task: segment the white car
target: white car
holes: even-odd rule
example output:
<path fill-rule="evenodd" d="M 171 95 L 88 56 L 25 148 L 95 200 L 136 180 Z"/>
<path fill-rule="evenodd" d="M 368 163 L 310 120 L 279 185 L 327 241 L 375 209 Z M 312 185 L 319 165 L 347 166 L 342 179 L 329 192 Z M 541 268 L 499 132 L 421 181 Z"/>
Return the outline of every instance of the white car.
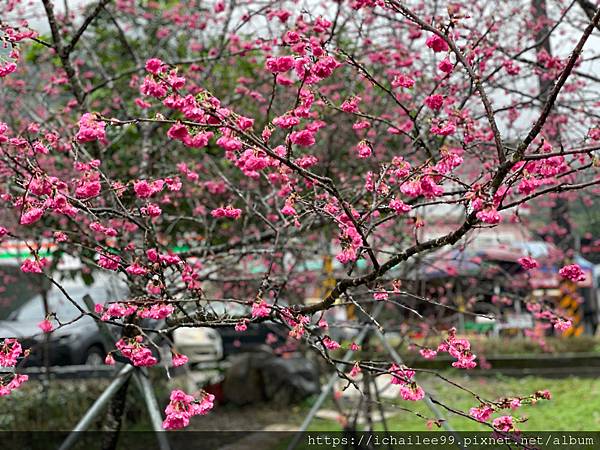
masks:
<path fill-rule="evenodd" d="M 222 340 L 219 334 L 215 329 L 203 327 L 182 327 L 175 330 L 173 334 L 175 349 L 189 358 L 189 363 L 193 364 L 218 361 L 223 358 L 223 349 Z"/>

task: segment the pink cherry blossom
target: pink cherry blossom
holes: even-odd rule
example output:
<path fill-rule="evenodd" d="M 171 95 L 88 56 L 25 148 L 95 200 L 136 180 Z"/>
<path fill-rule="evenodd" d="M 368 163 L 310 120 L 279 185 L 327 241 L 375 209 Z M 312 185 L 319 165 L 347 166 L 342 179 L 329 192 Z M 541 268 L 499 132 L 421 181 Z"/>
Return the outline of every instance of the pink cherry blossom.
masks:
<path fill-rule="evenodd" d="M 489 224 L 496 224 L 501 223 L 502 217 L 495 208 L 489 208 L 484 210 L 479 211 L 476 213 L 476 217 L 483 222 Z"/>
<path fill-rule="evenodd" d="M 76 140 L 81 143 L 96 141 L 98 140 L 102 142 L 106 142 L 106 135 L 105 128 L 106 124 L 102 121 L 96 119 L 95 115 L 88 113 L 84 113 L 79 122 L 79 126 L 80 128 L 76 136 Z"/>
<path fill-rule="evenodd" d="M 151 73 L 157 75 L 162 72 L 164 71 L 164 64 L 160 59 L 156 58 L 151 58 L 146 61 L 145 66 L 146 70 Z"/>
<path fill-rule="evenodd" d="M 136 263 L 129 266 L 125 269 L 127 273 L 132 274 L 130 275 L 141 276 L 148 274 L 148 270 L 141 266 L 137 263 Z"/>
<path fill-rule="evenodd" d="M 35 207 L 31 208 L 21 215 L 20 222 L 23 225 L 29 225 L 34 223 L 38 221 L 44 213 L 44 209 Z"/>
<path fill-rule="evenodd" d="M 7 338 L 0 342 L 0 367 L 13 367 L 18 363 L 18 358 L 22 355 L 23 351 L 21 345 L 17 339 L 11 338 Z"/>
<path fill-rule="evenodd" d="M 283 115 L 285 116 L 280 116 L 273 119 L 273 124 L 278 127 L 281 128 L 290 128 L 299 124 L 301 120 L 297 117 L 290 115 Z"/>
<path fill-rule="evenodd" d="M 99 256 L 97 264 L 104 269 L 115 271 L 118 270 L 119 264 L 121 259 L 119 255 L 110 254 L 110 255 L 102 253 Z"/>
<path fill-rule="evenodd" d="M 554 324 L 554 328 L 559 331 L 563 332 L 567 330 L 572 327 L 572 322 L 569 320 L 558 319 Z"/>
<path fill-rule="evenodd" d="M 264 300 L 260 300 L 262 301 L 255 302 L 253 303 L 252 308 L 252 318 L 268 317 L 270 313 L 270 311 L 269 307 Z"/>
<path fill-rule="evenodd" d="M 39 322 L 37 326 L 45 333 L 49 333 L 53 330 L 53 326 L 51 322 L 47 319 L 45 319 L 40 322 Z"/>
<path fill-rule="evenodd" d="M 424 102 L 430 109 L 438 111 L 443 105 L 444 100 L 442 95 L 436 94 L 427 97 Z"/>
<path fill-rule="evenodd" d="M 156 365 L 158 361 L 152 354 L 151 350 L 142 343 L 143 340 L 140 335 L 136 338 L 123 338 L 116 342 L 116 346 L 123 356 L 131 360 L 132 364 L 137 367 L 146 367 Z"/>
<path fill-rule="evenodd" d="M 583 281 L 587 278 L 585 274 L 581 267 L 577 264 L 570 264 L 572 265 L 567 265 L 563 267 L 559 270 L 559 275 L 564 278 L 576 282 Z"/>
<path fill-rule="evenodd" d="M 267 58 L 266 64 L 266 68 L 273 73 L 279 73 L 286 72 L 290 70 L 294 67 L 294 58 L 290 56 L 285 56 L 281 57 L 273 57 Z"/>
<path fill-rule="evenodd" d="M 415 80 L 404 74 L 398 74 L 392 81 L 392 87 L 396 88 L 400 87 L 407 88 L 411 88 L 415 85 Z"/>
<path fill-rule="evenodd" d="M 49 264 L 49 262 L 45 257 L 40 259 L 27 259 L 21 264 L 20 268 L 22 272 L 29 273 L 43 273 L 43 268 Z"/>
<path fill-rule="evenodd" d="M 134 183 L 134 189 L 135 193 L 138 198 L 144 199 L 148 198 L 162 190 L 164 186 L 164 182 L 161 180 L 157 180 L 151 183 L 146 180 L 142 180 Z"/>
<path fill-rule="evenodd" d="M 500 431 L 507 432 L 515 430 L 514 418 L 511 416 L 500 416 L 502 417 L 495 418 L 492 423 L 493 426 Z"/>
<path fill-rule="evenodd" d="M 355 149 L 356 153 L 359 158 L 366 158 L 370 157 L 372 153 L 372 149 L 370 144 L 369 143 L 365 141 L 361 141 L 356 147 Z"/>
<path fill-rule="evenodd" d="M 448 74 L 452 72 L 453 68 L 453 64 L 450 61 L 448 57 L 446 57 L 438 63 L 438 69 L 443 72 Z"/>
<path fill-rule="evenodd" d="M 469 415 L 473 417 L 477 420 L 481 422 L 486 422 L 491 416 L 494 412 L 494 409 L 489 405 L 485 404 L 479 407 L 470 408 Z"/>
<path fill-rule="evenodd" d="M 323 337 L 323 345 L 329 350 L 335 350 L 340 348 L 340 344 L 336 341 L 332 339 L 328 336 Z"/>
<path fill-rule="evenodd" d="M 6 383 L 6 380 L 0 380 L 0 397 L 6 396 L 10 394 L 14 390 L 19 388 L 22 384 L 28 380 L 28 375 L 20 374 L 15 374 L 11 376 L 10 382 Z"/>
<path fill-rule="evenodd" d="M 3 78 L 16 71 L 17 67 L 17 64 L 13 62 L 8 62 L 8 63 L 1 65 L 0 66 L 0 78 Z"/>
<path fill-rule="evenodd" d="M 530 270 L 539 267 L 539 265 L 538 261 L 531 257 L 527 256 L 526 257 L 522 257 L 518 259 L 519 264 L 526 270 Z"/>
<path fill-rule="evenodd" d="M 349 374 L 350 377 L 355 378 L 360 372 L 361 374 L 361 370 L 360 366 L 358 362 L 355 362 Z"/>
<path fill-rule="evenodd" d="M 424 390 L 414 382 L 409 383 L 401 385 L 399 389 L 400 394 L 403 399 L 409 401 L 418 401 L 423 399 L 425 395 Z"/>
<path fill-rule="evenodd" d="M 304 147 L 309 147 L 314 145 L 316 141 L 313 132 L 307 129 L 290 133 L 290 138 L 291 142 L 299 146 Z"/>
<path fill-rule="evenodd" d="M 205 415 L 214 405 L 214 394 L 203 393 L 200 400 L 180 390 L 172 390 L 170 397 L 170 402 L 165 411 L 166 417 L 163 423 L 163 428 L 169 430 L 183 428 L 189 425 L 190 418 L 197 415 Z"/>
<path fill-rule="evenodd" d="M 422 349 L 420 349 L 419 352 L 423 358 L 428 359 L 432 359 L 436 357 L 437 355 L 437 351 L 432 349 L 424 348 Z"/>
<path fill-rule="evenodd" d="M 399 199 L 394 199 L 392 200 L 391 200 L 388 206 L 398 214 L 403 214 L 411 211 L 412 207 L 401 200 Z"/>
<path fill-rule="evenodd" d="M 438 135 L 441 136 L 448 136 L 454 134 L 456 131 L 456 126 L 453 122 L 449 122 L 442 126 L 437 125 L 433 125 L 430 130 L 432 134 Z"/>
<path fill-rule="evenodd" d="M 172 356 L 172 363 L 174 367 L 179 367 L 184 365 L 189 361 L 188 357 L 182 354 L 177 353 L 173 353 Z"/>
<path fill-rule="evenodd" d="M 226 208 L 220 207 L 211 211 L 212 217 L 219 218 L 226 218 L 239 219 L 242 213 L 242 209 L 234 208 L 232 206 L 228 205 Z"/>
<path fill-rule="evenodd" d="M 170 316 L 174 312 L 175 308 L 172 304 L 159 303 L 155 303 L 148 307 L 142 308 L 137 310 L 137 315 L 142 318 L 146 318 L 158 320 L 164 319 Z"/>
<path fill-rule="evenodd" d="M 373 295 L 374 300 L 387 300 L 389 296 L 387 292 L 383 291 L 379 292 L 375 292 Z"/>
<path fill-rule="evenodd" d="M 437 35 L 430 35 L 426 41 L 426 46 L 430 48 L 435 52 L 444 52 L 449 50 L 449 47 L 447 43 L 444 39 Z"/>

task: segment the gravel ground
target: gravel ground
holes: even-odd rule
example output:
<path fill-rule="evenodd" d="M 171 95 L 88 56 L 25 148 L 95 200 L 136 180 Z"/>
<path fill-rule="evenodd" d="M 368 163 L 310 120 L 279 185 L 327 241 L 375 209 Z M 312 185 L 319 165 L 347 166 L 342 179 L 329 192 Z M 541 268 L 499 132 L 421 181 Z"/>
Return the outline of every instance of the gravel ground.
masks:
<path fill-rule="evenodd" d="M 194 417 L 191 422 L 189 429 L 196 431 L 221 431 L 225 430 L 242 431 L 259 431 L 275 425 L 289 425 L 292 430 L 299 425 L 303 418 L 303 414 L 300 414 L 301 408 L 298 406 L 276 407 L 270 404 L 255 404 L 242 407 L 232 405 L 216 406 L 208 415 Z"/>

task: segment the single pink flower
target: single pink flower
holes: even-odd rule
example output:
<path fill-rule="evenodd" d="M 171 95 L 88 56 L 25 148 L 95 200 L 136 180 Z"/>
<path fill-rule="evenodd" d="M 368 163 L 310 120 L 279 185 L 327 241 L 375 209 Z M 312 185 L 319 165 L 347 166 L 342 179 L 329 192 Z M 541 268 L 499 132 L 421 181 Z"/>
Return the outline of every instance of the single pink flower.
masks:
<path fill-rule="evenodd" d="M 436 94 L 427 97 L 424 102 L 429 108 L 436 111 L 440 109 L 443 105 L 443 103 L 444 99 L 442 95 Z"/>
<path fill-rule="evenodd" d="M 45 319 L 40 322 L 39 322 L 37 326 L 45 333 L 49 333 L 53 330 L 53 326 L 51 322 L 47 319 Z"/>
<path fill-rule="evenodd" d="M 34 223 L 38 221 L 42 216 L 44 212 L 44 210 L 40 208 L 34 207 L 23 213 L 20 219 L 20 224 L 25 225 L 29 225 Z"/>
<path fill-rule="evenodd" d="M 323 339 L 323 344 L 327 349 L 331 350 L 335 350 L 340 348 L 340 344 L 334 340 L 332 340 L 329 336 L 325 336 Z"/>
<path fill-rule="evenodd" d="M 491 406 L 487 405 L 481 405 L 483 406 L 471 408 L 469 411 L 469 415 L 477 420 L 481 422 L 486 422 L 491 416 L 494 412 L 494 410 Z"/>
<path fill-rule="evenodd" d="M 445 57 L 438 65 L 438 69 L 443 72 L 448 74 L 452 72 L 453 68 L 453 64 L 451 62 L 448 57 Z"/>
<path fill-rule="evenodd" d="M 146 61 L 145 67 L 147 71 L 153 74 L 157 75 L 161 72 L 164 71 L 164 64 L 160 59 L 156 58 L 151 58 Z"/>
<path fill-rule="evenodd" d="M 483 210 L 476 212 L 476 217 L 483 222 L 489 224 L 496 224 L 502 221 L 502 217 L 495 208 L 490 208 Z"/>
<path fill-rule="evenodd" d="M 518 263 L 526 270 L 530 270 L 539 267 L 539 265 L 538 261 L 531 257 L 527 256 L 526 257 L 522 257 L 518 259 Z"/>
<path fill-rule="evenodd" d="M 185 364 L 189 361 L 188 357 L 182 354 L 177 353 L 173 353 L 172 356 L 172 363 L 174 367 L 179 367 Z"/>
<path fill-rule="evenodd" d="M 426 42 L 426 46 L 430 48 L 435 52 L 443 52 L 449 50 L 449 45 L 444 39 L 437 35 L 432 35 L 427 38 Z"/>
<path fill-rule="evenodd" d="M 406 384 L 400 386 L 400 394 L 404 400 L 411 401 L 418 401 L 424 398 L 425 394 L 423 389 L 415 383 L 414 382 Z"/>
<path fill-rule="evenodd" d="M 516 430 L 514 422 L 514 418 L 511 416 L 502 416 L 493 420 L 492 425 L 497 429 L 503 432 L 507 432 L 511 431 Z"/>
<path fill-rule="evenodd" d="M 315 140 L 314 133 L 311 131 L 306 129 L 304 130 L 298 131 L 290 133 L 290 141 L 295 144 L 302 147 L 309 147 L 315 144 Z"/>

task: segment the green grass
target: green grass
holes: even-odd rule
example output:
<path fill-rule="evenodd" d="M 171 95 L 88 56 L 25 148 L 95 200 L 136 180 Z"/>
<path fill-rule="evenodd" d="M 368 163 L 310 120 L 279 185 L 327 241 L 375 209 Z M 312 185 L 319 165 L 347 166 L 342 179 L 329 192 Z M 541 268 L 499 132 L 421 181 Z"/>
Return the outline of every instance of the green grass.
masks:
<path fill-rule="evenodd" d="M 472 378 L 458 374 L 447 375 L 451 380 L 473 391 L 486 400 L 494 400 L 504 397 L 532 395 L 536 390 L 549 389 L 552 395 L 552 400 L 541 400 L 534 405 L 525 405 L 516 410 L 506 410 L 493 416 L 508 415 L 526 418 L 525 422 L 519 424 L 519 428 L 524 431 L 600 431 L 600 379 L 571 377 L 562 379 L 551 379 L 535 377 L 512 378 L 506 377 Z M 394 406 L 402 407 L 429 417 L 434 417 L 423 401 L 411 402 L 400 400 L 385 400 L 388 411 L 398 410 L 394 416 L 388 419 L 388 428 L 392 431 L 424 431 L 428 430 L 425 420 L 410 412 L 400 410 Z M 449 407 L 467 412 L 471 407 L 478 406 L 478 401 L 472 395 L 435 378 L 421 376 L 419 382 L 432 397 Z M 450 413 L 440 407 L 445 417 L 457 431 L 484 431 L 490 429 L 466 418 Z M 334 431 L 341 430 L 340 425 L 335 421 L 316 419 L 311 426 L 310 431 Z M 377 424 L 377 429 L 383 429 L 381 424 Z M 433 429 L 438 429 L 434 424 Z"/>

